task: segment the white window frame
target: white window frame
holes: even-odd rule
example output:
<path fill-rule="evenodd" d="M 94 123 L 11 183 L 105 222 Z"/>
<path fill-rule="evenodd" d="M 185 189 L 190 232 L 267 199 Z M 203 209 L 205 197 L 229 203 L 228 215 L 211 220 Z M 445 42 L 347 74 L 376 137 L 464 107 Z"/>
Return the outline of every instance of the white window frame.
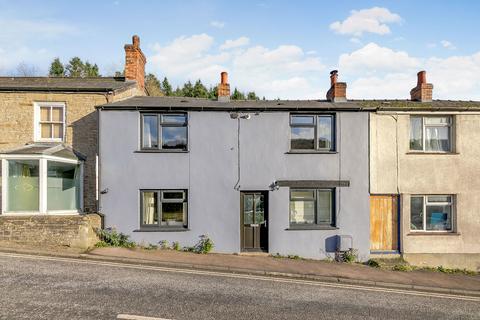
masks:
<path fill-rule="evenodd" d="M 409 120 L 410 130 L 409 134 L 411 135 L 411 129 L 412 131 L 411 124 L 411 118 L 422 118 L 422 150 L 416 150 L 410 148 L 410 142 L 411 136 L 409 138 L 409 152 L 432 153 L 452 153 L 454 147 L 453 136 L 453 128 L 454 116 L 448 114 L 444 115 L 430 115 L 420 114 L 418 115 L 411 115 Z M 426 127 L 449 127 L 449 140 L 450 150 L 446 151 L 442 151 L 426 150 Z M 449 122 L 445 124 L 426 124 L 425 119 L 428 118 L 445 118 L 445 117 L 449 119 Z"/>
<path fill-rule="evenodd" d="M 84 172 L 83 161 L 62 158 L 54 156 L 44 155 L 16 155 L 13 154 L 9 155 L 4 155 L 0 156 L 2 163 L 2 176 L 1 180 L 2 184 L 2 210 L 1 214 L 6 216 L 25 215 L 77 215 L 83 212 L 84 205 L 83 188 L 83 176 Z M 30 211 L 22 212 L 18 211 L 12 212 L 7 212 L 8 192 L 8 160 L 39 160 L 39 211 Z M 80 208 L 77 210 L 48 210 L 47 205 L 47 197 L 48 187 L 47 183 L 48 167 L 47 161 L 51 161 L 74 164 L 80 164 Z"/>
<path fill-rule="evenodd" d="M 66 102 L 34 102 L 34 142 L 61 142 L 65 141 L 66 125 Z M 62 138 L 41 138 L 41 125 L 40 127 L 41 116 L 40 107 L 51 107 L 62 108 L 63 112 L 63 126 Z"/>
<path fill-rule="evenodd" d="M 455 195 L 451 194 L 441 194 L 443 195 L 438 194 L 418 195 L 410 195 L 410 198 L 419 197 L 423 197 L 423 229 L 417 230 L 419 229 L 412 229 L 410 224 L 410 232 L 415 233 L 413 232 L 418 232 L 425 233 L 423 232 L 434 233 L 450 233 L 455 232 L 455 218 L 456 214 L 455 205 Z M 450 230 L 426 230 L 427 205 L 449 205 L 451 208 L 451 226 Z M 450 202 L 429 202 L 427 198 L 432 196 L 439 196 L 450 197 Z M 410 209 L 410 220 L 411 218 L 411 207 Z"/>

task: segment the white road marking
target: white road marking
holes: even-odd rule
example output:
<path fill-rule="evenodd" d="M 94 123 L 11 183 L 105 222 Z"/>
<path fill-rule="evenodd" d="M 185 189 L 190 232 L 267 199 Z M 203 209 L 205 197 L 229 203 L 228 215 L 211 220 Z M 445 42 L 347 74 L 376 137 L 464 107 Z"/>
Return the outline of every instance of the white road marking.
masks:
<path fill-rule="evenodd" d="M 132 320 L 173 320 L 171 319 L 162 318 L 152 317 L 148 317 L 136 315 L 120 314 L 118 316 L 117 314 L 117 319 Z"/>
<path fill-rule="evenodd" d="M 391 293 L 416 296 L 451 299 L 469 301 L 480 302 L 480 297 L 474 296 L 448 294 L 427 292 L 413 290 L 395 289 L 336 283 L 298 279 L 293 279 L 277 277 L 242 274 L 238 274 L 223 272 L 197 270 L 193 269 L 179 269 L 167 267 L 152 266 L 137 264 L 109 262 L 94 260 L 83 260 L 76 258 L 68 258 L 41 256 L 24 254 L 6 253 L 0 252 L 0 257 L 9 257 L 49 261 L 67 262 L 81 264 L 107 266 L 120 268 L 157 271 L 175 273 L 200 275 L 251 280 L 296 284 L 325 287 L 376 292 L 387 293 Z"/>

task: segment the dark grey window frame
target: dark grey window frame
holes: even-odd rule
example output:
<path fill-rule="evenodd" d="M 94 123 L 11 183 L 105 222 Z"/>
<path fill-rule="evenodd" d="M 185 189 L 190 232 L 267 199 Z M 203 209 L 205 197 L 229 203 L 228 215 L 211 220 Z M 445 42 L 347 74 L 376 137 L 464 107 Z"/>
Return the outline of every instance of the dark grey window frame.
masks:
<path fill-rule="evenodd" d="M 189 142 L 188 117 L 188 113 L 183 112 L 167 113 L 159 113 L 145 112 L 140 114 L 140 150 L 147 151 L 158 151 L 169 152 L 188 151 Z M 162 133 L 162 127 L 186 127 L 186 144 L 185 148 L 163 148 Z M 144 140 L 144 116 L 156 116 L 158 125 L 157 130 L 157 139 L 158 147 L 145 147 L 143 142 Z M 185 122 L 181 124 L 172 122 L 164 122 L 162 116 L 185 116 Z"/>
<path fill-rule="evenodd" d="M 140 231 L 188 231 L 189 223 L 189 216 L 188 193 L 188 189 L 139 189 L 140 205 L 140 219 L 139 223 L 140 227 Z M 185 203 L 186 213 L 186 223 L 182 226 L 171 226 L 161 225 L 162 217 L 162 202 L 167 202 Z M 157 203 L 158 221 L 157 225 L 143 223 L 143 192 L 157 192 Z M 163 192 L 183 192 L 184 196 L 182 202 L 169 200 L 163 201 Z"/>
<path fill-rule="evenodd" d="M 290 116 L 290 128 L 294 127 L 299 128 L 314 128 L 314 149 L 298 149 L 292 148 L 292 144 L 291 129 L 290 130 L 290 151 L 294 153 L 295 152 L 309 151 L 316 152 L 336 152 L 336 114 L 327 113 L 323 114 L 313 114 L 291 113 Z M 319 148 L 318 124 L 319 123 L 318 118 L 320 117 L 327 117 L 331 118 L 331 142 L 332 144 L 330 148 Z M 292 120 L 294 116 L 299 116 L 314 117 L 314 124 L 294 124 Z"/>
<path fill-rule="evenodd" d="M 289 229 L 294 230 L 322 229 L 336 229 L 336 188 L 297 188 L 289 188 Z M 290 204 L 292 200 L 292 191 L 314 191 L 315 211 L 315 224 L 298 224 L 292 223 L 290 214 Z M 318 196 L 319 192 L 323 192 L 326 191 L 331 192 L 331 202 L 330 223 L 319 223 L 318 220 L 319 205 Z"/>

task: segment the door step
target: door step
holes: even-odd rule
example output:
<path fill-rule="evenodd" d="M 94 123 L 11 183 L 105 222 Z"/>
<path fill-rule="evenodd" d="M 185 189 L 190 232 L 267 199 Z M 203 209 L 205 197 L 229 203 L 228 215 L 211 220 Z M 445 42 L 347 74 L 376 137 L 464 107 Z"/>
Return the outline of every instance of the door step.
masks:
<path fill-rule="evenodd" d="M 370 258 L 373 259 L 398 259 L 402 257 L 401 253 L 400 253 L 397 251 L 371 251 L 370 254 Z"/>
<path fill-rule="evenodd" d="M 267 256 L 271 255 L 267 252 L 259 251 L 252 251 L 250 252 L 241 252 L 237 253 L 237 255 L 244 256 Z"/>

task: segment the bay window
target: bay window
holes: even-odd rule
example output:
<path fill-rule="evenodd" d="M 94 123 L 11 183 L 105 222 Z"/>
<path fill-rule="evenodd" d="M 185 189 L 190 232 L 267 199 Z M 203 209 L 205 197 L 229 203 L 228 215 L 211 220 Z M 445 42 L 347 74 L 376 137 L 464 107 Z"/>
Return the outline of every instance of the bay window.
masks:
<path fill-rule="evenodd" d="M 82 209 L 82 161 L 76 160 L 44 155 L 2 155 L 2 186 L 2 199 L 6 199 L 2 203 L 2 214 L 62 214 L 79 213 Z"/>

